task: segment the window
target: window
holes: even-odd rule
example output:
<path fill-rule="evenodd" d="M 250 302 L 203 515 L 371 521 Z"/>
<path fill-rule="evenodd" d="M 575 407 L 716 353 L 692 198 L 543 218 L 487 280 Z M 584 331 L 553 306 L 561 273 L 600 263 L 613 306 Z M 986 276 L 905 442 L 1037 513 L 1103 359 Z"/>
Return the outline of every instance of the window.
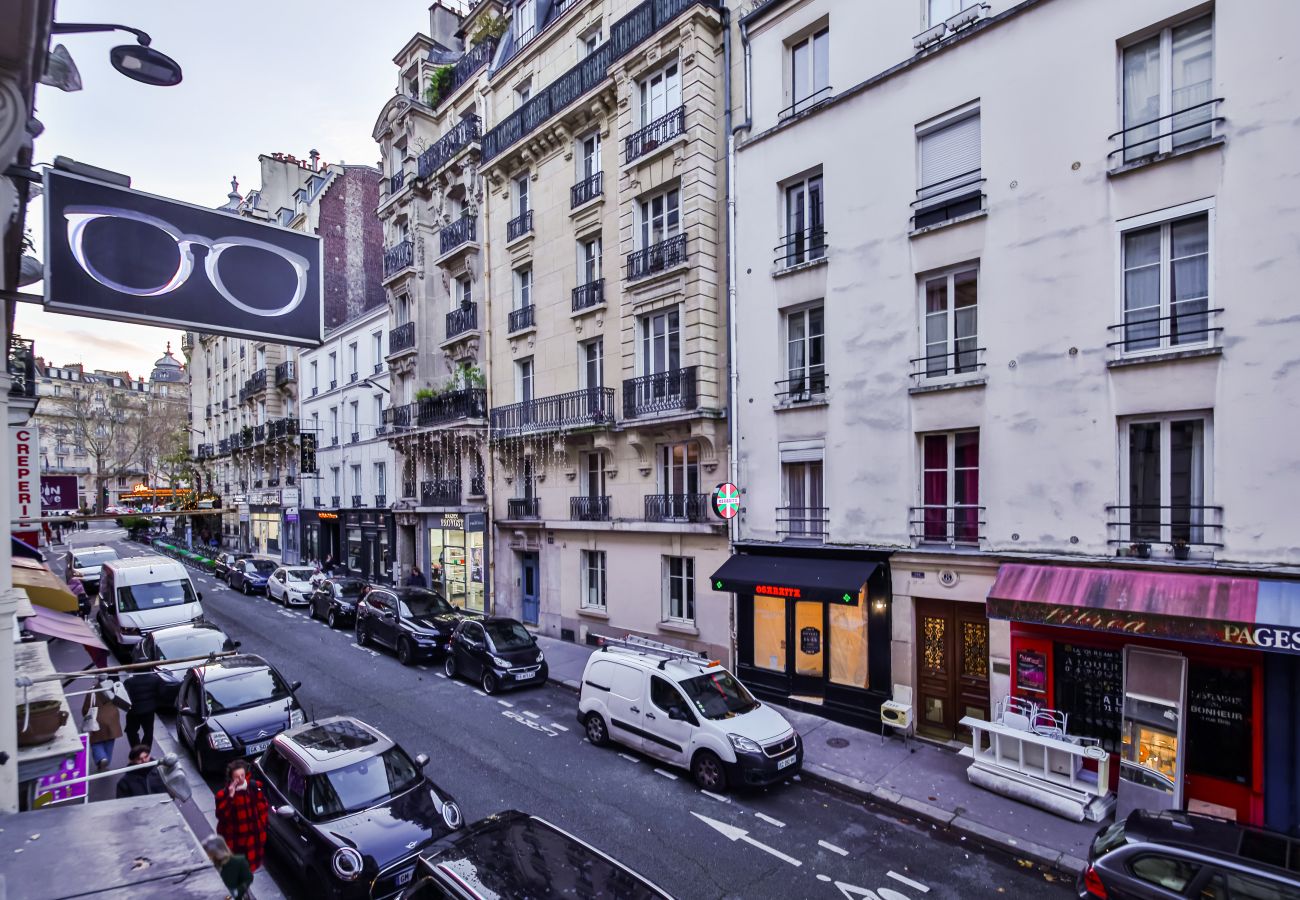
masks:
<path fill-rule="evenodd" d="M 977 109 L 946 118 L 940 123 L 918 128 L 920 182 L 913 227 L 922 228 L 982 209 L 980 133 L 980 115 Z"/>
<path fill-rule="evenodd" d="M 530 210 L 529 199 L 529 175 L 525 174 L 515 179 L 514 183 L 515 191 L 515 215 L 522 217 Z"/>
<path fill-rule="evenodd" d="M 387 491 L 386 486 L 386 464 L 383 462 L 374 462 L 374 481 L 376 494 L 382 495 L 386 495 Z"/>
<path fill-rule="evenodd" d="M 259 400 L 257 410 L 257 424 L 262 425 L 266 424 L 266 401 L 262 400 Z"/>
<path fill-rule="evenodd" d="M 937 378 L 973 372 L 978 369 L 977 306 L 978 268 L 961 269 L 924 279 L 922 288 L 923 318 L 923 370 L 925 378 Z"/>
<path fill-rule="evenodd" d="M 578 248 L 578 285 L 592 284 L 602 278 L 602 239 L 599 236 L 580 241 Z"/>
<path fill-rule="evenodd" d="M 937 26 L 953 16 L 967 5 L 968 0 L 927 0 L 927 21 L 929 27 Z"/>
<path fill-rule="evenodd" d="M 383 425 L 383 398 L 381 394 L 375 394 L 373 397 L 373 410 L 374 422 L 377 427 Z"/>
<path fill-rule="evenodd" d="M 358 342 L 351 342 L 348 347 L 350 367 L 350 378 L 355 377 L 359 370 L 358 366 L 359 362 Z"/>
<path fill-rule="evenodd" d="M 372 339 L 373 357 L 375 361 L 375 365 L 378 369 L 384 358 L 383 347 L 383 336 L 382 331 L 376 331 L 371 334 Z"/>
<path fill-rule="evenodd" d="M 662 493 L 672 498 L 683 498 L 700 493 L 699 448 L 695 442 L 680 442 L 661 446 L 660 451 L 659 479 Z M 670 510 L 669 518 L 686 518 L 686 513 L 683 502 L 681 510 Z"/>
<path fill-rule="evenodd" d="M 786 394 L 796 399 L 824 393 L 826 385 L 824 346 L 824 309 L 820 305 L 786 314 L 787 365 L 788 380 L 786 386 Z"/>
<path fill-rule="evenodd" d="M 980 514 L 979 499 L 979 431 L 965 431 L 952 433 L 925 435 L 922 439 L 923 472 L 921 489 L 923 506 L 921 520 L 923 540 L 953 543 L 976 543 L 979 539 Z"/>
<path fill-rule="evenodd" d="M 592 54 L 599 47 L 601 40 L 601 29 L 597 27 L 578 37 L 577 44 L 577 56 L 579 60 L 584 59 Z"/>
<path fill-rule="evenodd" d="M 395 314 L 398 327 L 411 321 L 410 315 L 411 307 L 409 296 L 405 294 L 397 296 Z"/>
<path fill-rule="evenodd" d="M 806 109 L 829 96 L 829 28 L 824 28 L 790 47 L 792 105 L 786 109 L 787 114 L 793 115 Z"/>
<path fill-rule="evenodd" d="M 335 352 L 331 352 L 328 357 L 328 369 L 331 389 L 336 386 L 337 378 L 337 356 Z"/>
<path fill-rule="evenodd" d="M 680 80 L 678 67 L 675 61 L 642 80 L 639 85 L 641 126 L 645 127 L 682 105 Z"/>
<path fill-rule="evenodd" d="M 266 348 L 263 346 L 259 346 L 256 350 L 256 369 L 263 369 L 266 365 Z"/>
<path fill-rule="evenodd" d="M 455 288 L 452 294 L 452 300 L 453 308 L 462 307 L 469 307 L 472 303 L 472 279 L 467 275 L 456 278 Z"/>
<path fill-rule="evenodd" d="M 531 98 L 531 80 L 527 80 L 515 88 L 515 108 L 519 109 Z"/>
<path fill-rule="evenodd" d="M 1207 15 L 1186 23 L 1164 29 L 1158 34 L 1124 49 L 1122 65 L 1123 146 L 1125 163 L 1169 151 L 1212 137 L 1213 18 Z"/>
<path fill-rule="evenodd" d="M 1209 211 L 1187 217 L 1123 231 L 1121 245 L 1122 267 L 1123 339 L 1119 344 L 1124 352 L 1159 350 L 1210 343 L 1214 333 L 1210 328 L 1210 242 Z"/>
<path fill-rule="evenodd" d="M 640 249 L 648 248 L 676 236 L 681 232 L 680 211 L 680 194 L 678 189 L 671 189 L 642 200 L 640 204 Z"/>
<path fill-rule="evenodd" d="M 606 496 L 606 477 L 605 460 L 603 451 L 592 451 L 583 454 L 581 458 L 583 496 L 590 498 L 600 498 Z"/>
<path fill-rule="evenodd" d="M 526 403 L 534 399 L 534 365 L 532 357 L 516 362 L 516 392 L 518 400 Z"/>
<path fill-rule="evenodd" d="M 514 32 L 517 46 L 521 47 L 533 39 L 536 33 L 536 0 L 521 0 L 514 11 Z"/>
<path fill-rule="evenodd" d="M 641 343 L 640 366 L 642 375 L 659 375 L 675 372 L 680 369 L 680 332 L 679 327 L 680 315 L 676 307 L 641 317 L 640 321 Z"/>
<path fill-rule="evenodd" d="M 785 193 L 786 210 L 785 265 L 788 266 L 823 258 L 825 254 L 825 236 L 823 210 L 822 176 L 818 174 L 787 187 Z"/>
<path fill-rule="evenodd" d="M 823 463 L 819 461 L 804 462 L 784 463 L 782 467 L 783 489 L 785 504 L 784 517 L 778 516 L 778 531 L 791 536 L 825 536 L 826 509 L 823 488 Z"/>
<path fill-rule="evenodd" d="M 583 608 L 603 610 L 607 609 L 606 572 L 606 553 L 602 551 L 583 550 L 581 554 L 582 576 L 582 589 L 581 604 Z"/>
<path fill-rule="evenodd" d="M 1171 857 L 1154 855 L 1143 855 L 1134 859 L 1129 865 L 1132 875 L 1138 879 L 1176 893 L 1182 893 L 1199 871 L 1199 866 L 1187 861 Z"/>
<path fill-rule="evenodd" d="M 694 559 L 690 557 L 682 557 L 670 556 L 663 559 L 665 620 L 692 623 L 695 617 Z"/>
<path fill-rule="evenodd" d="M 319 413 L 314 411 L 311 415 L 312 424 L 311 429 L 314 435 L 320 435 L 320 426 Z"/>
<path fill-rule="evenodd" d="M 532 289 L 533 275 L 532 270 L 530 266 L 514 270 L 514 309 L 519 310 L 532 305 Z"/>
<path fill-rule="evenodd" d="M 329 411 L 330 416 L 331 436 L 334 443 L 338 443 L 339 432 L 338 411 L 337 407 L 331 407 Z"/>
<path fill-rule="evenodd" d="M 1122 429 L 1124 470 L 1122 480 L 1127 492 L 1125 500 L 1130 539 L 1136 542 L 1148 542 L 1197 544 L 1205 542 L 1207 478 L 1208 417 L 1183 414 L 1151 420 L 1128 421 Z"/>
<path fill-rule="evenodd" d="M 596 338 L 579 344 L 579 373 L 582 389 L 597 389 L 603 386 L 603 338 Z"/>
<path fill-rule="evenodd" d="M 360 495 L 362 492 L 362 484 L 361 467 L 358 463 L 351 466 L 353 490 L 354 495 Z"/>
<path fill-rule="evenodd" d="M 359 432 L 359 401 L 353 400 L 350 404 L 352 432 L 355 434 Z"/>
<path fill-rule="evenodd" d="M 334 496 L 338 496 L 341 488 L 340 468 L 336 466 L 330 468 L 331 469 L 333 492 Z"/>
<path fill-rule="evenodd" d="M 578 179 L 583 180 L 601 172 L 600 143 L 599 132 L 595 132 L 579 140 L 578 155 Z"/>

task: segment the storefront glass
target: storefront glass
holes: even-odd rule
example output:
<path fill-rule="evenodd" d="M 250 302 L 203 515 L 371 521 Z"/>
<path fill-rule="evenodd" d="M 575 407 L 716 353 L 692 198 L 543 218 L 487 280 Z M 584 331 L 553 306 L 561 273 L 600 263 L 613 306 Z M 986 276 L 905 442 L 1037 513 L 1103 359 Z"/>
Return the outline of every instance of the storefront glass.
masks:
<path fill-rule="evenodd" d="M 757 594 L 754 597 L 754 609 L 753 613 L 754 629 L 752 664 L 757 667 L 782 673 L 785 669 L 786 599 L 779 597 Z"/>
<path fill-rule="evenodd" d="M 823 633 L 823 614 L 827 604 L 816 602 L 797 602 L 795 606 L 795 617 L 796 639 L 798 646 L 795 669 L 797 675 L 816 677 L 820 678 L 824 673 Z"/>
<path fill-rule="evenodd" d="M 356 573 L 361 572 L 361 555 L 362 543 L 360 527 L 347 527 L 346 532 L 346 560 L 349 571 Z"/>
<path fill-rule="evenodd" d="M 252 512 L 250 518 L 251 531 L 250 535 L 254 550 L 258 555 L 278 555 L 280 551 L 280 539 L 281 525 L 279 511 L 273 512 Z"/>
<path fill-rule="evenodd" d="M 480 513 L 476 522 L 472 515 L 447 514 L 436 520 L 438 526 L 428 529 L 428 558 L 430 562 L 428 575 L 432 586 L 442 591 L 449 602 L 475 612 L 485 612 L 484 572 L 485 568 L 484 545 L 485 530 L 466 530 L 466 521 L 473 525 L 484 521 Z"/>
<path fill-rule="evenodd" d="M 318 523 L 309 523 L 303 527 L 303 559 L 310 561 L 319 561 L 323 558 L 320 553 L 320 527 Z"/>
<path fill-rule="evenodd" d="M 834 605 L 829 608 L 830 626 L 829 648 L 830 654 L 829 678 L 832 682 L 864 689 L 868 687 L 868 650 L 867 643 L 869 606 L 865 601 L 855 606 Z"/>

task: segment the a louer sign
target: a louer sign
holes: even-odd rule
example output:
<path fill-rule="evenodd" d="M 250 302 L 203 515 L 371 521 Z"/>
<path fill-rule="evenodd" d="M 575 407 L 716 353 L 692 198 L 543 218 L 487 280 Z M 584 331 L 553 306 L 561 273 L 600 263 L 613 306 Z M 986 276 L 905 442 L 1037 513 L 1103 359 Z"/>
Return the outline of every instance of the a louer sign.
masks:
<path fill-rule="evenodd" d="M 321 243 L 314 236 L 47 168 L 44 177 L 46 240 L 45 307 L 56 311 L 152 325 L 167 325 L 240 337 L 261 337 L 311 348 L 322 343 Z"/>

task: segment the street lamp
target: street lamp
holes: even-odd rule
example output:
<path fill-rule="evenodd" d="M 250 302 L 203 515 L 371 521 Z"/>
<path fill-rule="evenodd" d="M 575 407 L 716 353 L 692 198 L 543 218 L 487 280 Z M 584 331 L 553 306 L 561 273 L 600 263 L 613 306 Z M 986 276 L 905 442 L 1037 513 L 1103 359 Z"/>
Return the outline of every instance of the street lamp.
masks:
<path fill-rule="evenodd" d="M 150 36 L 142 30 L 122 25 L 102 23 L 54 23 L 50 34 L 86 33 L 118 31 L 126 31 L 136 36 L 139 45 L 121 45 L 110 49 L 110 61 L 114 68 L 127 77 L 142 83 L 155 86 L 173 86 L 180 83 L 183 77 L 180 65 L 164 54 L 152 48 Z"/>

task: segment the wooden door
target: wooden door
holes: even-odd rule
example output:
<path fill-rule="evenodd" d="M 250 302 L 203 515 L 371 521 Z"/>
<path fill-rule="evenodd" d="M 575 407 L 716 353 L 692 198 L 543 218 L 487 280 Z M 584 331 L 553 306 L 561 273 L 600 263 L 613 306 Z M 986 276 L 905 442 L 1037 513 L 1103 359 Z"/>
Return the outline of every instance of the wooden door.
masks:
<path fill-rule="evenodd" d="M 954 691 L 956 675 L 954 614 L 950 603 L 917 599 L 915 610 L 915 647 L 917 670 L 917 684 L 914 713 L 917 730 L 948 739 L 954 735 L 957 720 Z"/>

